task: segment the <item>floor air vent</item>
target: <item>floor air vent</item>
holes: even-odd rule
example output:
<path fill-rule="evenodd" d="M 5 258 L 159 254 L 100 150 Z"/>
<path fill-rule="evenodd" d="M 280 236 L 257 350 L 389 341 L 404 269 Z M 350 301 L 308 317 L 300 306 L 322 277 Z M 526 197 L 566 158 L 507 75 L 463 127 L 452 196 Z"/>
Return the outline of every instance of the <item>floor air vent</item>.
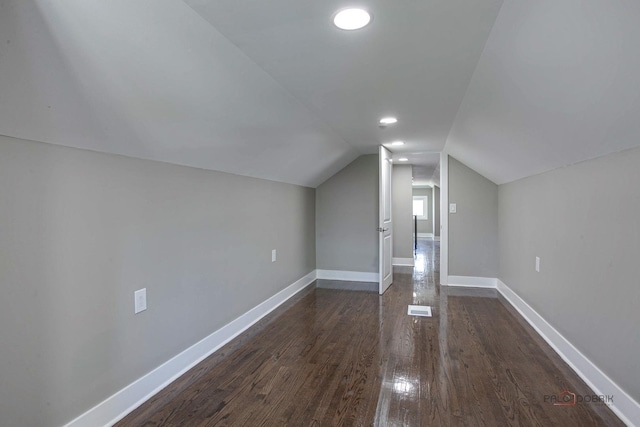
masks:
<path fill-rule="evenodd" d="M 408 315 L 419 316 L 428 317 L 432 317 L 432 313 L 431 306 L 409 305 L 408 308 Z"/>

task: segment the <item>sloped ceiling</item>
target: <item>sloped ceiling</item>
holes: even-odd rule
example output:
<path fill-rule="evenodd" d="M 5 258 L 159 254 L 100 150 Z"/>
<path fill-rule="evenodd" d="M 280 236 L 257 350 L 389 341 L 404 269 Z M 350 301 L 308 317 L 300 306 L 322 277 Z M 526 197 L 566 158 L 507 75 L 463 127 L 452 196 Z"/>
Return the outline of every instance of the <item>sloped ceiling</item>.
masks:
<path fill-rule="evenodd" d="M 392 2 L 385 0 L 369 0 L 364 3 L 373 16 L 373 23 L 359 31 L 349 32 L 336 29 L 332 24 L 333 12 L 352 4 L 343 0 L 272 0 L 268 1 L 206 0 L 184 0 L 197 12 L 258 65 L 265 70 L 362 153 L 377 153 L 377 146 L 400 138 L 406 143 L 402 148 L 392 147 L 393 152 L 438 151 L 442 149 L 465 91 L 503 0 L 431 0 Z M 386 115 L 398 116 L 399 124 L 385 129 L 378 128 L 377 120 Z"/>
<path fill-rule="evenodd" d="M 640 2 L 621 0 L 553 0 L 513 1 L 509 0 L 504 3 L 474 74 L 448 138 L 446 149 L 453 156 L 493 181 L 499 184 L 640 145 Z"/>
<path fill-rule="evenodd" d="M 174 163 L 311 186 L 323 180 L 358 155 L 357 150 L 296 99 L 183 2 L 172 0 L 109 1 L 93 0 L 51 1 L 16 0 L 0 2 L 0 89 L 0 134 L 21 138 Z"/>
<path fill-rule="evenodd" d="M 314 187 L 359 155 L 375 152 L 379 144 L 402 138 L 407 144 L 396 152 L 439 151 L 443 145 L 503 0 L 431 0 L 396 2 L 369 0 L 366 5 L 373 14 L 373 23 L 361 31 L 347 32 L 335 28 L 330 20 L 335 11 L 348 5 L 337 0 L 187 0 L 7 0 L 0 2 L 0 134 L 27 139 L 235 173 Z M 385 114 L 398 115 L 398 125 L 380 130 L 376 121 Z"/>
<path fill-rule="evenodd" d="M 372 23 L 360 31 L 346 32 L 332 26 L 333 12 L 350 4 L 337 0 L 5 0 L 0 3 L 0 134 L 26 139 L 234 173 L 315 187 L 359 155 L 376 152 L 377 146 L 400 138 L 407 144 L 391 149 L 398 155 L 445 150 L 496 183 L 502 183 L 608 153 L 640 145 L 640 58 L 636 46 L 640 36 L 640 2 L 621 0 L 535 0 L 428 0 L 395 2 L 376 0 L 361 2 L 374 14 Z M 376 120 L 390 114 L 398 116 L 400 123 L 382 130 Z"/>

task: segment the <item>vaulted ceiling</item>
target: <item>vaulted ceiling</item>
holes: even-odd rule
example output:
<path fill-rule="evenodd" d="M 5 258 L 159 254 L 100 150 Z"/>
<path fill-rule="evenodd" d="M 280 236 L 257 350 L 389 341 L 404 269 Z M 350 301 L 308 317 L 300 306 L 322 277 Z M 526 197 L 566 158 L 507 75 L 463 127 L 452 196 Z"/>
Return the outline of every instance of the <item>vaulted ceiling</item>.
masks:
<path fill-rule="evenodd" d="M 361 1 L 374 17 L 369 26 L 349 33 L 332 26 L 332 14 L 347 4 L 342 1 L 282 0 L 8 0 L 0 2 L 0 134 L 14 137 L 222 171 L 309 186 L 316 186 L 359 155 L 375 152 L 378 146 L 401 138 L 406 145 L 392 148 L 396 155 L 445 150 L 489 178 L 500 183 L 640 144 L 640 82 L 640 60 L 634 45 L 640 38 L 640 7 L 637 2 L 589 0 L 538 1 L 484 0 Z M 395 114 L 400 122 L 384 129 L 377 126 L 379 117 Z"/>
<path fill-rule="evenodd" d="M 446 150 L 472 168 L 498 184 L 640 145 L 640 2 L 623 0 L 546 0 L 524 1 L 506 0 L 501 10 L 467 90 L 446 144 Z"/>

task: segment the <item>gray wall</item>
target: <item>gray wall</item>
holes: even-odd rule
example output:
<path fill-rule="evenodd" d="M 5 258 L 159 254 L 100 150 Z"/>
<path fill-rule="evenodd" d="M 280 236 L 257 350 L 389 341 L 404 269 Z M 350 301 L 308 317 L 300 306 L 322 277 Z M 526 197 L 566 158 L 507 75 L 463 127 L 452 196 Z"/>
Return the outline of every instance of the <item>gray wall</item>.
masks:
<path fill-rule="evenodd" d="M 499 235 L 499 278 L 519 295 L 584 354 L 636 400 L 640 402 L 640 336 L 638 332 L 640 321 L 640 261 L 640 148 L 567 167 L 500 186 Z M 541 271 L 537 274 L 534 269 L 536 255 L 541 258 Z"/>
<path fill-rule="evenodd" d="M 65 423 L 315 269 L 315 198 L 314 189 L 221 173 L 0 137 L 0 384 L 0 426 L 53 426 Z M 133 291 L 146 286 L 149 310 L 133 316 Z M 278 261 L 271 264 L 271 251 L 274 247 L 278 252 Z"/>
<path fill-rule="evenodd" d="M 316 189 L 316 238 L 317 269 L 365 272 L 378 272 L 378 246 L 379 176 L 379 167 L 378 154 L 359 157 Z"/>
<path fill-rule="evenodd" d="M 433 186 L 433 194 L 434 214 L 433 212 L 434 218 L 434 236 L 439 237 L 440 235 L 440 226 L 441 228 L 440 219 L 440 188 L 437 186 Z"/>
<path fill-rule="evenodd" d="M 393 209 L 392 213 L 393 225 L 393 258 L 409 258 L 413 259 L 413 227 L 412 204 L 412 165 L 393 165 L 392 192 L 392 203 Z"/>
<path fill-rule="evenodd" d="M 449 215 L 449 275 L 462 276 L 488 277 L 493 278 L 497 277 L 498 267 L 498 186 L 492 182 L 453 158 L 449 156 L 449 203 L 457 203 L 457 213 Z"/>
<path fill-rule="evenodd" d="M 427 196 L 427 204 L 428 220 L 418 220 L 417 225 L 418 233 L 433 233 L 433 219 L 432 214 L 433 198 L 432 194 L 433 194 L 432 188 L 413 188 L 413 196 Z"/>

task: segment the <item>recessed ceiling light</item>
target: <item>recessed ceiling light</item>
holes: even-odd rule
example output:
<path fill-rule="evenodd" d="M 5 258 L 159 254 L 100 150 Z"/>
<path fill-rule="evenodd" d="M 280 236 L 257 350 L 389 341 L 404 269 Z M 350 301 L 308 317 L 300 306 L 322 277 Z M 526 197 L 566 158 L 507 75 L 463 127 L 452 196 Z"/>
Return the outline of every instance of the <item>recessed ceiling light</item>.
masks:
<path fill-rule="evenodd" d="M 370 14 L 363 9 L 355 8 L 351 8 L 347 9 L 344 9 L 335 14 L 334 19 L 334 23 L 338 28 L 346 30 L 356 30 L 364 27 L 370 22 L 371 18 Z"/>
<path fill-rule="evenodd" d="M 402 157 L 404 158 L 399 158 L 398 161 L 403 162 L 407 162 L 408 160 L 408 158 L 406 158 Z"/>
<path fill-rule="evenodd" d="M 393 117 L 385 117 L 379 120 L 379 122 L 380 124 L 385 125 L 394 124 L 398 122 L 397 118 Z"/>
<path fill-rule="evenodd" d="M 402 141 L 395 141 L 390 144 L 394 146 L 399 146 L 404 145 L 404 142 Z"/>

